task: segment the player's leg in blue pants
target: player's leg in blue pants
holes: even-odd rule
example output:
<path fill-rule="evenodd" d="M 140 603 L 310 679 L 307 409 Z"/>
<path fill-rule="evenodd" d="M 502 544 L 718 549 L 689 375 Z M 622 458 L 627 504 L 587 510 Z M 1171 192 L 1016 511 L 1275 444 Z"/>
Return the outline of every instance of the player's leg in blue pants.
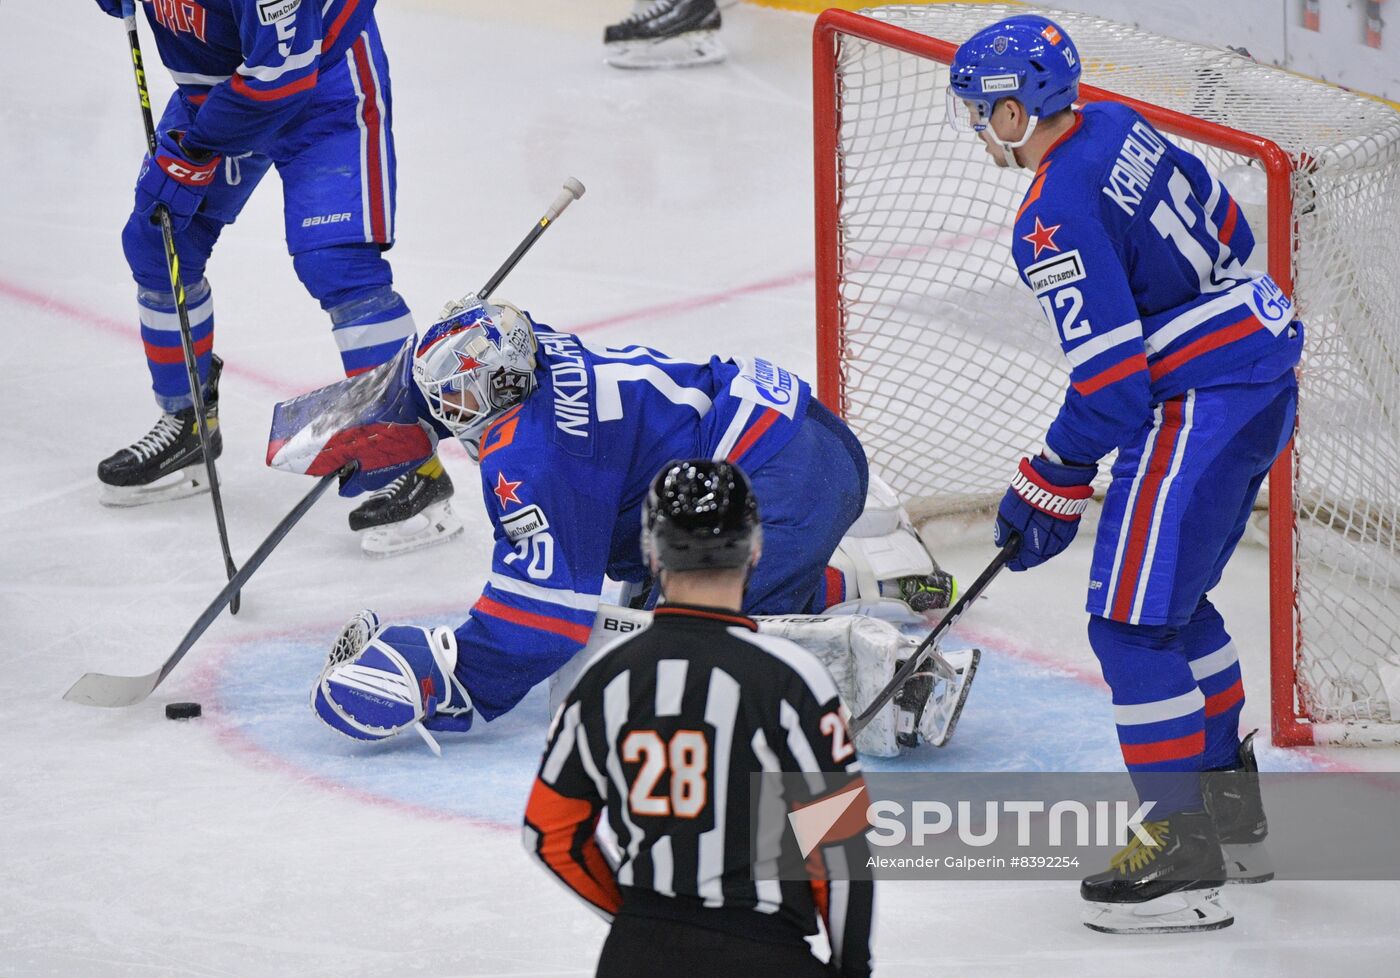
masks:
<path fill-rule="evenodd" d="M 1153 817 L 1202 808 L 1198 772 L 1234 763 L 1239 748 L 1238 719 L 1244 700 L 1237 655 L 1221 618 L 1205 595 L 1215 586 L 1242 535 L 1261 482 L 1292 432 L 1297 389 L 1291 373 L 1271 383 L 1200 389 L 1160 405 L 1153 423 L 1145 427 L 1137 443 L 1121 451 L 1105 501 L 1091 573 L 1089 638 L 1112 692 L 1120 747 L 1143 801 L 1155 801 Z"/>
<path fill-rule="evenodd" d="M 745 612 L 751 614 L 790 614 L 820 611 L 826 607 L 822 592 L 825 567 L 842 536 L 863 510 L 869 474 L 863 449 L 851 431 L 814 398 L 810 401 L 807 416 L 793 439 L 768 461 L 749 474 L 758 501 L 763 531 L 763 551 L 746 590 Z"/>
<path fill-rule="evenodd" d="M 171 287 L 161 226 L 133 213 L 122 232 L 123 249 L 138 288 L 138 302 L 141 332 L 155 397 L 162 410 L 173 413 L 191 405 L 191 395 L 184 361 L 175 297 Z M 220 166 L 203 205 L 187 227 L 174 235 L 201 383 L 207 379 L 213 341 L 214 318 L 211 291 L 204 274 L 207 261 L 225 225 L 233 223 L 271 163 L 267 156 L 227 157 Z M 196 109 L 177 92 L 167 105 L 157 129 L 187 129 Z"/>
<path fill-rule="evenodd" d="M 330 317 L 346 376 L 354 376 L 390 359 L 415 329 L 407 304 L 392 288 L 392 271 L 382 253 L 393 245 L 395 228 L 396 160 L 392 130 L 392 102 L 389 66 L 373 19 L 341 60 L 323 65 L 310 105 L 279 138 L 271 151 L 283 183 L 286 238 L 298 277 Z"/>

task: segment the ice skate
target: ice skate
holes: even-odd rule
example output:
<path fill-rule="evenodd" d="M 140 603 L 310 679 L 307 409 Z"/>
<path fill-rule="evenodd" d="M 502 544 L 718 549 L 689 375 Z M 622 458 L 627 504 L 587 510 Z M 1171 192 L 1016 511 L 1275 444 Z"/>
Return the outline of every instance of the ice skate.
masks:
<path fill-rule="evenodd" d="M 1128 845 L 1111 859 L 1109 869 L 1086 878 L 1081 885 L 1081 897 L 1091 905 L 1082 920 L 1090 929 L 1106 933 L 1159 933 L 1214 930 L 1229 926 L 1235 918 L 1218 903 L 1219 890 L 1226 880 L 1226 869 L 1211 816 L 1205 811 L 1175 813 L 1164 820 L 1141 823 L 1141 828 L 1155 843 L 1149 846 L 1134 834 Z"/>
<path fill-rule="evenodd" d="M 114 507 L 133 507 L 200 494 L 210 491 L 194 408 L 188 407 L 175 412 L 162 414 L 150 431 L 135 442 L 101 461 L 97 473 L 102 486 L 101 504 Z M 218 381 L 223 361 L 213 355 L 203 393 L 212 454 L 216 460 L 222 452 L 222 439 L 218 419 Z"/>
<path fill-rule="evenodd" d="M 924 742 L 936 747 L 943 747 L 951 737 L 966 701 L 980 658 L 979 648 L 942 653 L 936 650 L 930 654 L 921 667 L 911 675 L 895 696 L 897 741 L 901 747 L 912 748 Z"/>
<path fill-rule="evenodd" d="M 1274 878 L 1274 868 L 1264 845 L 1268 830 L 1267 818 L 1263 806 L 1253 745 L 1254 731 L 1241 741 L 1237 764 L 1228 768 L 1207 771 L 1202 773 L 1202 791 L 1207 810 L 1211 813 L 1221 843 L 1230 883 L 1262 883 Z"/>
<path fill-rule="evenodd" d="M 635 11 L 626 19 L 605 29 L 606 63 L 618 68 L 655 68 L 688 67 L 720 62 L 726 57 L 726 51 L 718 36 L 722 18 L 714 0 L 656 0 Z"/>
<path fill-rule="evenodd" d="M 393 556 L 445 542 L 462 532 L 463 525 L 452 509 L 449 500 L 454 491 L 453 483 L 435 456 L 421 466 L 403 475 L 372 495 L 348 515 L 351 529 L 361 533 L 361 548 L 365 554 L 376 557 Z"/>

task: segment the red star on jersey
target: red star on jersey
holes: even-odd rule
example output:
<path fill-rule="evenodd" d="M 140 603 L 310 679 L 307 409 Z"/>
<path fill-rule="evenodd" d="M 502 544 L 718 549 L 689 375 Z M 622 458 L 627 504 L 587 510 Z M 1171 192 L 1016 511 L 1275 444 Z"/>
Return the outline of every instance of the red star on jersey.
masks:
<path fill-rule="evenodd" d="M 459 351 L 454 351 L 458 361 L 458 372 L 463 372 L 475 369 L 483 365 L 475 357 L 465 354 Z"/>
<path fill-rule="evenodd" d="M 514 491 L 522 485 L 522 481 L 508 481 L 502 472 L 498 472 L 498 481 L 493 491 L 497 496 L 503 509 L 510 503 L 519 504 L 521 501 Z"/>
<path fill-rule="evenodd" d="M 1048 227 L 1043 226 L 1038 216 L 1035 216 L 1035 229 L 1029 234 L 1025 235 L 1022 239 L 1033 244 L 1035 248 L 1033 259 L 1038 259 L 1043 250 L 1057 251 L 1062 250 L 1053 242 L 1054 235 L 1062 225 L 1055 225 Z"/>

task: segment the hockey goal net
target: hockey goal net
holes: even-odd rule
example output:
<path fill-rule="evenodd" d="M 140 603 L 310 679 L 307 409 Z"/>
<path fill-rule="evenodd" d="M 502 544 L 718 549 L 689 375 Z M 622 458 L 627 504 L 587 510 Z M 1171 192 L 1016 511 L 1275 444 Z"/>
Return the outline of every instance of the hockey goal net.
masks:
<path fill-rule="evenodd" d="M 1387 106 L 1217 49 L 1180 42 L 1086 15 L 1047 10 L 1073 37 L 1083 61 L 1082 99 L 1126 101 L 1203 160 L 1231 187 L 1260 244 L 1253 260 L 1294 297 L 1307 328 L 1296 439 L 1271 473 L 1267 492 L 1270 584 L 1273 733 L 1276 744 L 1400 742 L 1400 114 Z M 1013 268 L 1010 231 L 1029 176 L 995 167 L 976 139 L 944 126 L 947 63 L 960 42 L 989 22 L 1034 8 L 980 4 L 875 7 L 860 14 L 831 10 L 819 17 L 814 40 L 819 395 L 856 428 L 876 468 L 918 515 L 990 508 L 999 500 L 1018 456 L 1037 451 L 1069 376 L 1052 332 Z"/>

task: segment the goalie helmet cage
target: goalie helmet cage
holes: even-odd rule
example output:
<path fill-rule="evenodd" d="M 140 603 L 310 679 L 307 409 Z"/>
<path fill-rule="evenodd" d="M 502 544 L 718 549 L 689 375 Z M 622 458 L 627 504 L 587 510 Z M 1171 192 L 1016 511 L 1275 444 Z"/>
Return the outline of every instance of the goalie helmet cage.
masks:
<path fill-rule="evenodd" d="M 1052 10 L 1076 42 L 1084 68 L 1081 101 L 1125 101 L 1223 176 L 1260 241 L 1249 265 L 1264 268 L 1295 300 L 1307 330 L 1295 438 L 1268 478 L 1272 727 L 1277 745 L 1400 743 L 1400 115 L 1385 105 L 1250 60 L 1229 51 L 1175 41 L 1095 17 Z M 988 4 L 940 4 L 823 12 L 814 34 L 814 85 L 818 394 L 860 435 L 874 465 L 917 515 L 990 509 L 999 501 L 1017 457 L 1037 450 L 1069 379 L 1058 345 L 1011 261 L 1010 230 L 1030 176 L 994 166 L 977 139 L 944 125 L 947 68 L 958 43 L 986 24 L 1034 8 Z"/>

